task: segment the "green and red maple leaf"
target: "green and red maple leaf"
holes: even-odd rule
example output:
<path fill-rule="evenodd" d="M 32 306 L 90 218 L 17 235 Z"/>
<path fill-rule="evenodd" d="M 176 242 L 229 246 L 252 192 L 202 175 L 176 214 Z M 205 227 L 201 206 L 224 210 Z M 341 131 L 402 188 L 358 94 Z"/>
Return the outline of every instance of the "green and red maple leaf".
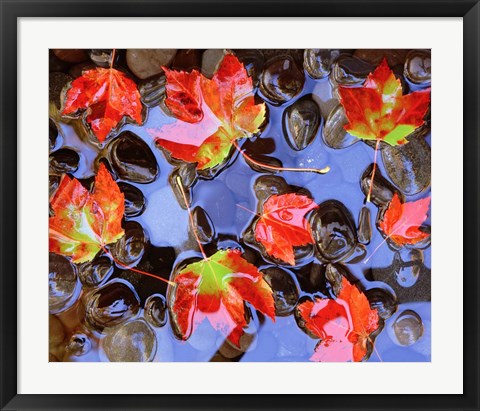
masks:
<path fill-rule="evenodd" d="M 97 254 L 101 250 L 108 244 L 114 243 L 125 234 L 121 224 L 124 212 L 124 196 L 104 165 L 102 163 L 95 178 L 94 192 L 89 192 L 77 179 L 64 175 L 57 190 L 50 203 L 54 214 L 49 220 L 49 251 L 55 253 L 70 257 L 73 263 L 81 263 L 92 260 Z"/>
<path fill-rule="evenodd" d="M 318 298 L 313 301 L 309 300 L 302 303 L 297 307 L 298 314 L 309 331 L 320 339 L 311 358 L 312 361 L 327 362 L 358 362 L 364 360 L 367 354 L 369 341 L 373 344 L 371 334 L 379 328 L 379 317 L 376 309 L 372 309 L 365 294 L 343 277 L 341 291 L 336 299 Z"/>
<path fill-rule="evenodd" d="M 306 196 L 293 193 L 277 195 L 271 195 L 263 205 L 263 208 L 255 227 L 255 239 L 263 245 L 267 254 L 285 262 L 293 266 L 295 265 L 294 247 L 310 244 L 314 244 L 314 241 L 309 222 L 305 219 L 305 215 L 318 206 L 313 200 Z"/>
<path fill-rule="evenodd" d="M 189 72 L 175 71 L 164 68 L 167 80 L 165 104 L 177 119 L 174 123 L 165 125 L 158 130 L 148 130 L 155 139 L 157 144 L 170 152 L 173 158 L 197 164 L 197 169 L 208 169 L 222 163 L 228 156 L 231 151 L 234 141 L 241 138 L 250 137 L 259 132 L 259 128 L 265 119 L 265 103 L 255 104 L 252 80 L 249 76 L 243 64 L 233 54 L 228 54 L 224 57 L 212 79 L 207 78 L 195 70 Z"/>
<path fill-rule="evenodd" d="M 405 138 L 416 129 L 424 124 L 424 118 L 428 110 L 430 101 L 430 90 L 415 91 L 409 94 L 403 95 L 401 83 L 389 67 L 385 58 L 374 72 L 369 75 L 362 87 L 339 87 L 340 100 L 349 123 L 344 127 L 348 133 L 361 139 L 368 140 L 378 140 L 383 141 L 393 146 L 404 144 L 409 141 Z"/>
<path fill-rule="evenodd" d="M 142 104 L 140 100 L 140 94 L 134 81 L 130 79 L 121 71 L 111 68 L 97 68 L 84 71 L 81 76 L 74 80 L 67 92 L 62 115 L 73 115 L 82 110 L 86 109 L 86 120 L 99 141 L 103 142 L 124 117 L 128 116 L 138 124 L 142 124 Z"/>
<path fill-rule="evenodd" d="M 247 324 L 244 301 L 250 303 L 253 307 L 275 321 L 275 311 L 272 290 L 256 267 L 243 259 L 238 249 L 218 250 L 212 257 L 190 264 L 179 272 L 175 278 L 175 286 L 173 302 L 171 308 L 173 323 L 182 339 L 187 340 L 200 322 L 207 318 L 213 327 L 227 337 L 230 342 L 236 346 L 240 346 L 240 339 Z"/>

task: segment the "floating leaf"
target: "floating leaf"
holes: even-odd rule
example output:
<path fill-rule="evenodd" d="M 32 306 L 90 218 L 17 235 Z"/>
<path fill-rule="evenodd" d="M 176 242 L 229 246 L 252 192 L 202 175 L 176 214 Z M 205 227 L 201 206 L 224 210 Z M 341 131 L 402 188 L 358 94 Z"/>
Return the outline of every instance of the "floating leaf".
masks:
<path fill-rule="evenodd" d="M 92 260 L 98 252 L 106 246 L 119 240 L 124 234 L 121 224 L 124 212 L 124 196 L 104 165 L 101 164 L 95 180 L 95 185 L 92 193 L 85 189 L 77 179 L 73 179 L 65 174 L 50 204 L 55 215 L 49 218 L 49 251 L 70 257 L 74 263 L 81 263 Z"/>
<path fill-rule="evenodd" d="M 181 71 L 174 71 L 167 68 L 163 67 L 167 79 L 166 88 L 167 97 L 165 103 L 171 112 L 177 119 L 190 123 L 196 123 L 203 119 L 203 112 L 201 106 L 202 102 L 200 84 L 201 77 L 198 71 L 194 70 L 189 73 Z"/>
<path fill-rule="evenodd" d="M 430 234 L 424 232 L 419 229 L 420 225 L 426 220 L 431 198 L 429 197 L 412 202 L 401 203 L 399 196 L 395 193 L 379 225 L 381 230 L 392 240 L 398 245 L 415 244 L 427 238 Z"/>
<path fill-rule="evenodd" d="M 393 146 L 408 143 L 406 137 L 419 127 L 424 124 L 424 117 L 428 110 L 430 99 L 430 90 L 418 91 L 403 96 L 400 80 L 396 79 L 385 58 L 380 65 L 370 74 L 362 87 L 339 87 L 340 100 L 349 123 L 345 126 L 345 130 L 352 135 L 365 140 L 381 140 Z"/>
<path fill-rule="evenodd" d="M 208 79 L 201 74 L 194 70 L 189 73 L 172 71 L 165 68 L 167 79 L 167 95 L 166 104 L 178 121 L 164 126 L 159 130 L 148 130 L 156 140 L 157 144 L 169 151 L 174 158 L 189 162 L 197 163 L 197 169 L 206 169 L 211 168 L 223 162 L 230 152 L 234 141 L 240 138 L 250 137 L 259 132 L 259 128 L 265 119 L 265 104 L 255 104 L 252 81 L 242 63 L 233 54 L 226 54 L 212 79 Z"/>
<path fill-rule="evenodd" d="M 293 247 L 314 243 L 310 225 L 308 221 L 304 218 L 305 214 L 318 206 L 307 196 L 290 193 L 289 194 L 275 195 L 270 196 L 263 206 L 263 210 L 259 220 L 256 224 L 255 233 L 256 241 L 260 242 L 265 248 L 267 254 L 286 262 L 293 266 L 295 262 Z"/>
<path fill-rule="evenodd" d="M 316 348 L 314 353 L 310 359 L 313 361 L 330 362 L 362 361 L 367 354 L 367 342 L 371 339 L 370 335 L 379 327 L 379 317 L 376 309 L 371 309 L 367 298 L 358 288 L 342 278 L 342 288 L 336 300 L 331 299 L 317 298 L 313 301 L 305 301 L 298 306 L 298 313 L 309 331 L 321 339 Z"/>
<path fill-rule="evenodd" d="M 183 340 L 187 340 L 198 324 L 206 317 L 215 329 L 221 331 L 235 346 L 240 346 L 240 338 L 243 334 L 243 329 L 247 324 L 244 302 L 248 302 L 258 310 L 274 320 L 275 311 L 272 291 L 257 268 L 242 258 L 239 250 L 219 250 L 212 257 L 187 265 L 175 278 L 176 286 L 173 303 L 171 308 L 174 325 Z"/>
<path fill-rule="evenodd" d="M 86 119 L 100 142 L 104 141 L 113 128 L 117 126 L 124 116 L 128 116 L 139 124 L 142 124 L 142 105 L 140 99 L 140 94 L 134 81 L 130 79 L 122 72 L 112 68 L 107 69 L 98 67 L 97 68 L 85 71 L 82 75 L 73 81 L 67 93 L 62 115 L 68 115 L 73 114 L 82 109 L 88 109 Z"/>

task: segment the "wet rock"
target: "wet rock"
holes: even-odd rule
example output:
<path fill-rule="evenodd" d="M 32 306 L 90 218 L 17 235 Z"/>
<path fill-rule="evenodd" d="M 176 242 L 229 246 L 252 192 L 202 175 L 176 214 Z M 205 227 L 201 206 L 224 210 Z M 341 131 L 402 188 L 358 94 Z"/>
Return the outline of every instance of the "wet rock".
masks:
<path fill-rule="evenodd" d="M 264 96 L 270 100 L 273 104 L 281 104 L 290 100 L 302 91 L 305 80 L 304 73 L 298 67 L 292 57 L 288 56 L 282 56 L 269 60 L 265 66 L 260 81 L 260 88 Z"/>
<path fill-rule="evenodd" d="M 330 74 L 332 65 L 336 58 L 340 55 L 341 51 L 337 49 L 305 49 L 304 54 L 303 66 L 307 72 L 312 78 L 317 79 L 321 79 L 326 77 Z"/>
<path fill-rule="evenodd" d="M 170 185 L 181 208 L 185 210 L 187 209 L 183 195 L 182 190 L 179 184 L 182 184 L 183 191 L 187 199 L 189 206 L 191 202 L 191 188 L 197 179 L 197 175 L 196 164 L 192 163 L 186 163 L 174 168 L 169 177 L 169 181 Z M 180 178 L 181 183 L 177 180 Z"/>
<path fill-rule="evenodd" d="M 431 149 L 427 142 L 422 138 L 413 138 L 406 144 L 398 146 L 386 146 L 382 151 L 382 157 L 385 168 L 391 180 L 400 190 L 404 195 L 413 195 L 422 192 L 430 186 L 431 176 Z"/>
<path fill-rule="evenodd" d="M 430 86 L 431 82 L 431 52 L 427 50 L 413 50 L 408 53 L 404 68 L 404 76 L 412 83 L 424 87 Z"/>
<path fill-rule="evenodd" d="M 200 70 L 201 66 L 202 56 L 202 51 L 198 49 L 180 49 L 176 54 L 171 66 L 173 70 L 187 71 Z"/>
<path fill-rule="evenodd" d="M 76 267 L 66 258 L 62 256 L 53 253 L 49 253 L 49 310 L 51 314 L 59 313 L 69 308 L 78 299 L 81 287 L 78 279 Z"/>
<path fill-rule="evenodd" d="M 387 62 L 390 67 L 398 65 L 403 65 L 405 61 L 408 50 L 406 49 L 358 49 L 354 52 L 354 56 L 367 62 L 375 66 L 376 66 L 382 62 L 383 58 L 387 58 Z"/>
<path fill-rule="evenodd" d="M 72 66 L 70 68 L 67 73 L 75 79 L 79 77 L 84 73 L 82 72 L 89 70 L 94 69 L 97 67 L 92 63 L 88 61 L 87 62 L 79 63 Z"/>
<path fill-rule="evenodd" d="M 271 173 L 272 169 L 266 167 L 263 165 L 278 167 L 282 167 L 282 162 L 277 158 L 267 155 L 273 153 L 275 150 L 276 145 L 273 138 L 258 138 L 256 139 L 249 139 L 243 144 L 242 148 L 248 157 L 244 156 L 244 161 L 254 170 L 260 173 L 265 172 Z"/>
<path fill-rule="evenodd" d="M 53 49 L 53 53 L 54 53 L 56 57 L 65 62 L 70 63 L 77 63 L 82 62 L 88 60 L 88 56 L 85 49 Z"/>
<path fill-rule="evenodd" d="M 98 285 L 107 280 L 113 274 L 114 270 L 114 265 L 110 258 L 106 256 L 101 256 L 94 258 L 91 262 L 87 262 L 79 266 L 79 277 L 82 283 L 86 286 L 92 287 Z"/>
<path fill-rule="evenodd" d="M 376 67 L 356 57 L 348 55 L 342 54 L 337 59 L 333 65 L 331 75 L 334 81 L 338 84 L 346 86 L 360 85 L 375 68 Z"/>
<path fill-rule="evenodd" d="M 59 185 L 61 177 L 57 175 L 49 175 L 49 196 L 50 198 L 53 196 L 57 189 Z"/>
<path fill-rule="evenodd" d="M 49 354 L 49 362 L 60 362 L 59 360 L 54 354 L 50 353 Z"/>
<path fill-rule="evenodd" d="M 176 253 L 174 248 L 169 246 L 165 247 L 156 247 L 151 245 L 149 251 L 148 260 L 152 265 L 153 269 L 158 270 L 166 270 L 170 273 L 174 264 L 176 257 Z"/>
<path fill-rule="evenodd" d="M 304 293 L 313 294 L 321 293 L 323 297 L 326 291 L 325 286 L 325 265 L 324 265 L 317 261 L 312 262 L 312 263 L 302 267 L 298 271 L 296 268 L 295 273 L 297 278 L 301 286 L 301 289 Z"/>
<path fill-rule="evenodd" d="M 409 346 L 414 344 L 423 335 L 424 331 L 424 326 L 421 318 L 415 311 L 411 310 L 405 310 L 398 316 L 393 325 L 394 332 L 399 344 L 405 346 Z"/>
<path fill-rule="evenodd" d="M 276 267 L 271 267 L 262 270 L 264 280 L 269 284 L 273 291 L 273 295 L 275 304 L 275 316 L 287 316 L 292 313 L 299 298 L 299 290 L 296 279 L 290 271 Z"/>
<path fill-rule="evenodd" d="M 110 143 L 108 151 L 108 159 L 113 169 L 120 179 L 131 182 L 144 184 L 149 183 L 155 180 L 160 172 L 154 155 L 148 145 L 140 138 L 130 131 L 127 131 L 122 133 Z"/>
<path fill-rule="evenodd" d="M 200 241 L 205 244 L 210 243 L 213 239 L 215 235 L 215 229 L 211 220 L 209 216 L 206 211 L 202 208 L 198 206 L 192 210 L 192 216 L 196 230 L 197 235 Z"/>
<path fill-rule="evenodd" d="M 272 59 L 286 56 L 294 60 L 298 67 L 302 69 L 304 49 L 259 49 L 263 54 L 266 61 L 268 61 Z"/>
<path fill-rule="evenodd" d="M 239 346 L 233 345 L 228 339 L 224 339 L 223 343 L 219 347 L 218 352 L 225 357 L 231 359 L 243 356 L 245 352 L 255 349 L 257 341 L 256 336 L 256 328 L 252 321 L 246 320 L 249 322 L 249 326 L 245 329 L 239 340 Z"/>
<path fill-rule="evenodd" d="M 326 287 L 332 297 L 335 298 L 339 295 L 342 287 L 342 281 L 343 277 L 348 277 L 348 275 L 345 267 L 341 265 L 337 264 L 327 264 L 325 268 L 325 273 Z"/>
<path fill-rule="evenodd" d="M 104 341 L 103 347 L 106 355 L 111 362 L 148 362 L 153 360 L 155 356 L 157 348 L 157 344 L 155 334 L 151 327 L 144 320 L 135 320 L 124 325 L 114 330 L 107 335 Z"/>
<path fill-rule="evenodd" d="M 385 207 L 391 200 L 396 192 L 402 202 L 404 202 L 404 197 L 381 173 L 378 167 L 377 167 L 373 181 L 373 185 L 371 195 L 371 201 L 378 207 Z M 363 172 L 360 182 L 362 192 L 367 196 L 370 189 L 372 179 L 373 167 L 373 163 Z"/>
<path fill-rule="evenodd" d="M 394 260 L 393 264 L 395 268 L 395 274 L 398 284 L 403 287 L 409 288 L 416 284 L 422 271 L 424 260 L 423 251 L 418 249 L 411 249 L 404 247 L 395 254 Z"/>
<path fill-rule="evenodd" d="M 109 68 L 112 64 L 113 49 L 92 49 L 88 51 L 89 59 L 97 66 L 105 68 Z M 116 53 L 116 57 L 118 57 L 118 53 Z"/>
<path fill-rule="evenodd" d="M 156 327 L 163 327 L 167 322 L 167 305 L 166 298 L 161 294 L 154 294 L 147 298 L 145 303 L 144 314 L 147 321 L 151 324 Z"/>
<path fill-rule="evenodd" d="M 146 106 L 150 108 L 157 106 L 163 101 L 166 95 L 166 77 L 163 73 L 159 75 L 145 80 L 143 80 L 140 82 L 138 87 L 141 98 L 142 103 Z"/>
<path fill-rule="evenodd" d="M 359 139 L 347 133 L 344 127 L 348 122 L 342 105 L 338 104 L 330 113 L 326 121 L 322 134 L 323 139 L 326 145 L 332 148 L 337 149 L 346 148 L 359 141 Z"/>
<path fill-rule="evenodd" d="M 298 100 L 285 110 L 284 119 L 284 132 L 287 138 L 287 141 L 293 149 L 299 151 L 304 149 L 311 144 L 316 136 L 322 121 L 320 110 L 317 104 L 312 100 L 311 95 L 307 95 Z"/>
<path fill-rule="evenodd" d="M 323 260 L 334 262 L 342 260 L 349 257 L 354 251 L 358 243 L 356 230 L 353 218 L 349 210 L 341 203 L 335 200 L 329 200 L 322 203 L 316 211 L 311 215 L 311 223 L 312 231 L 316 244 L 316 249 L 319 257 Z"/>
<path fill-rule="evenodd" d="M 224 57 L 227 53 L 227 50 L 223 49 L 209 49 L 204 51 L 202 58 L 201 72 L 204 76 L 208 78 L 212 78 L 214 74 L 217 70 Z"/>
<path fill-rule="evenodd" d="M 73 173 L 78 169 L 80 158 L 77 152 L 67 148 L 63 148 L 56 151 L 50 155 L 49 160 L 49 170 L 50 174 L 54 174 Z"/>
<path fill-rule="evenodd" d="M 60 72 L 51 72 L 49 75 L 49 101 L 55 104 L 58 110 L 61 106 L 62 95 L 63 89 L 74 79 L 70 75 Z"/>
<path fill-rule="evenodd" d="M 128 282 L 120 279 L 116 279 L 109 282 L 100 288 L 93 290 L 85 296 L 86 302 L 86 319 L 87 325 L 96 330 L 101 331 L 107 327 L 115 327 L 137 316 L 140 306 L 140 300 L 133 286 Z"/>
<path fill-rule="evenodd" d="M 57 143 L 58 137 L 59 134 L 58 129 L 55 123 L 52 119 L 49 119 L 49 146 L 50 150 L 54 149 Z"/>
<path fill-rule="evenodd" d="M 73 355 L 77 356 L 81 356 L 87 354 L 90 350 L 92 346 L 92 343 L 89 337 L 83 333 L 79 332 L 71 335 L 66 347 L 67 352 Z"/>
<path fill-rule="evenodd" d="M 162 73 L 162 66 L 169 66 L 176 54 L 177 50 L 175 49 L 128 49 L 126 53 L 126 60 L 129 68 L 138 78 L 143 79 Z"/>
<path fill-rule="evenodd" d="M 365 291 L 365 294 L 370 303 L 371 308 L 377 310 L 379 317 L 385 320 L 391 317 L 396 311 L 398 307 L 398 302 L 396 296 L 386 289 L 380 288 L 372 288 Z"/>
<path fill-rule="evenodd" d="M 119 268 L 123 268 L 137 265 L 145 253 L 148 239 L 142 227 L 138 222 L 132 221 L 127 221 L 124 226 L 125 235 L 112 246 L 110 250 L 115 260 L 124 265 Z"/>
<path fill-rule="evenodd" d="M 64 328 L 61 322 L 57 317 L 53 315 L 49 315 L 49 349 L 51 350 L 57 347 L 64 341 L 65 337 L 65 333 Z"/>
<path fill-rule="evenodd" d="M 289 186 L 283 178 L 281 177 L 270 175 L 259 176 L 255 181 L 254 186 L 255 195 L 261 204 L 268 199 L 272 195 L 277 195 L 285 193 L 289 188 Z"/>
<path fill-rule="evenodd" d="M 358 239 L 360 243 L 367 245 L 370 243 L 372 234 L 371 215 L 369 207 L 363 206 L 359 214 L 358 223 Z"/>
<path fill-rule="evenodd" d="M 50 49 L 49 52 L 49 72 L 60 72 L 65 71 L 68 67 L 68 63 L 65 62 L 59 59 L 54 53 L 52 49 Z"/>
<path fill-rule="evenodd" d="M 121 182 L 117 184 L 119 185 L 120 191 L 124 194 L 125 198 L 125 216 L 129 218 L 138 216 L 142 214 L 145 208 L 146 202 L 145 198 L 141 190 L 130 184 Z"/>
<path fill-rule="evenodd" d="M 233 51 L 237 57 L 244 65 L 246 69 L 248 74 L 252 79 L 254 85 L 258 84 L 259 76 L 263 67 L 265 59 L 264 54 L 260 50 L 256 49 L 242 49 Z"/>

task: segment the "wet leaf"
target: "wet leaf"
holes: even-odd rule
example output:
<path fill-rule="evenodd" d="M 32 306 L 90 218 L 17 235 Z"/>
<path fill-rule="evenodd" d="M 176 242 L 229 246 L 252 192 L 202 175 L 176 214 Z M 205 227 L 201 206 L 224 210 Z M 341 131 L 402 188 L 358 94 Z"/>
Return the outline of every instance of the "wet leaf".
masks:
<path fill-rule="evenodd" d="M 124 212 L 124 196 L 104 165 L 101 164 L 95 180 L 95 185 L 92 193 L 85 189 L 77 179 L 73 179 L 66 175 L 62 179 L 58 188 L 51 202 L 51 207 L 55 215 L 49 218 L 49 250 L 54 253 L 70 257 L 74 263 L 81 263 L 92 260 L 103 247 L 120 239 L 124 234 L 121 224 Z"/>
<path fill-rule="evenodd" d="M 343 277 L 342 288 L 336 300 L 331 299 L 317 298 L 313 301 L 308 300 L 298 306 L 298 312 L 306 327 L 311 333 L 321 339 L 310 360 L 324 362 L 342 362 L 351 361 L 358 362 L 364 360 L 368 350 L 367 343 L 372 340 L 370 336 L 379 326 L 379 317 L 376 309 L 371 309 L 367 298 L 358 288 Z"/>
<path fill-rule="evenodd" d="M 195 123 L 201 120 L 203 117 L 200 83 L 201 77 L 199 72 L 195 70 L 191 72 L 176 71 L 163 67 L 167 79 L 166 88 L 167 97 L 165 103 L 171 112 L 177 119 L 190 123 Z"/>
<path fill-rule="evenodd" d="M 265 104 L 255 104 L 252 81 L 242 63 L 233 54 L 226 54 L 212 80 L 194 70 L 190 73 L 173 71 L 165 69 L 167 77 L 167 105 L 178 121 L 164 126 L 158 130 L 148 130 L 156 140 L 157 144 L 169 151 L 174 158 L 189 162 L 197 163 L 197 169 L 205 169 L 214 167 L 223 162 L 230 152 L 232 147 L 232 142 L 240 138 L 250 137 L 257 133 L 265 118 Z"/>
<path fill-rule="evenodd" d="M 130 79 L 122 72 L 112 68 L 107 69 L 100 67 L 86 71 L 73 81 L 67 92 L 62 115 L 69 115 L 83 109 L 87 109 L 86 121 L 90 124 L 93 132 L 100 142 L 104 141 L 112 130 L 117 126 L 124 116 L 128 116 L 138 124 L 142 124 L 142 104 L 140 100 L 140 94 L 134 81 Z"/>
<path fill-rule="evenodd" d="M 187 340 L 198 324 L 207 318 L 214 328 L 222 332 L 230 342 L 239 347 L 243 329 L 247 324 L 245 313 L 244 301 L 248 302 L 255 308 L 275 321 L 275 311 L 272 290 L 256 267 L 242 258 L 239 250 L 219 250 L 211 257 L 188 265 L 175 277 L 176 287 L 174 299 L 171 309 L 175 326 L 182 339 Z"/>
<path fill-rule="evenodd" d="M 419 229 L 420 225 L 426 220 L 431 198 L 429 197 L 412 202 L 401 203 L 399 196 L 395 193 L 393 198 L 389 204 L 388 208 L 385 212 L 379 225 L 381 230 L 392 240 L 398 245 L 415 244 L 430 236 Z"/>
<path fill-rule="evenodd" d="M 418 91 L 403 96 L 401 82 L 395 77 L 385 58 L 374 72 L 370 74 L 362 87 L 339 87 L 340 100 L 349 123 L 345 126 L 345 130 L 352 135 L 365 140 L 381 140 L 393 146 L 408 143 L 406 137 L 416 129 L 424 124 L 424 117 L 428 110 L 430 99 L 430 90 Z"/>
<path fill-rule="evenodd" d="M 293 247 L 305 245 L 314 243 L 310 225 L 308 221 L 304 218 L 305 214 L 318 206 L 307 196 L 290 193 L 289 194 L 273 195 L 264 203 L 262 213 L 255 229 L 255 239 L 262 244 L 269 255 L 284 261 L 293 266 L 295 265 L 295 260 Z"/>

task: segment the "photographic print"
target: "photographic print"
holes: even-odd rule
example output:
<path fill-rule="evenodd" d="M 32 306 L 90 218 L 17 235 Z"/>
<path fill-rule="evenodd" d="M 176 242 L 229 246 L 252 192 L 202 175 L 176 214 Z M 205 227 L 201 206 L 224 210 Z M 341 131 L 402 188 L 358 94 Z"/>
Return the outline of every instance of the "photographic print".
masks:
<path fill-rule="evenodd" d="M 427 362 L 431 361 L 431 131 L 431 50 L 414 49 L 50 49 L 49 58 L 49 362 Z"/>

